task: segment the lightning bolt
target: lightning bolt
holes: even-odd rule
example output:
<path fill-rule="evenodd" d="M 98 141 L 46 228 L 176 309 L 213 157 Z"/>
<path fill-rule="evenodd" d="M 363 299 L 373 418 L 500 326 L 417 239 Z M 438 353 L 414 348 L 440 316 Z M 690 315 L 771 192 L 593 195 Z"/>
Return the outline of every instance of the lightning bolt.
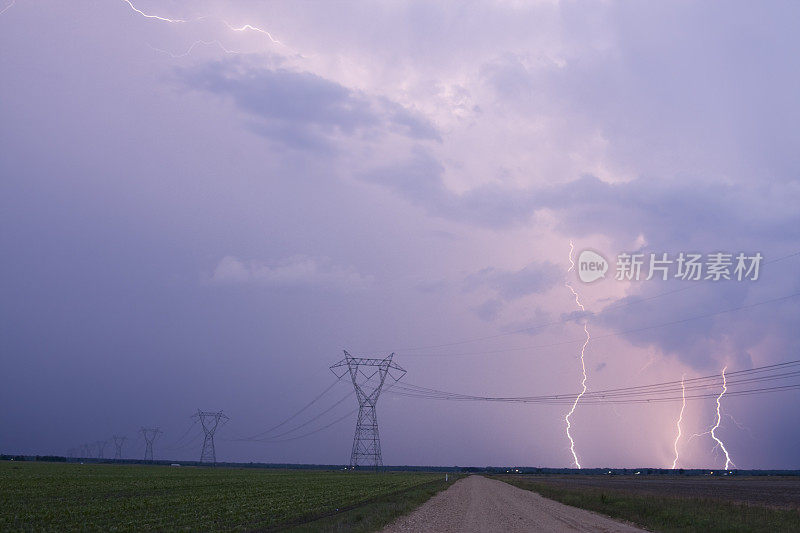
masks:
<path fill-rule="evenodd" d="M 16 0 L 11 0 L 11 2 L 5 7 L 1 10 L 0 11 L 0 15 L 2 15 L 3 14 L 14 6 L 16 2 Z"/>
<path fill-rule="evenodd" d="M 680 412 L 679 417 L 676 424 L 677 430 L 677 434 L 674 443 L 674 450 L 675 456 L 671 467 L 673 470 L 676 469 L 678 460 L 679 459 L 678 444 L 682 434 L 682 429 L 681 425 L 686 404 L 685 387 L 685 375 L 684 373 L 681 380 L 682 394 L 682 406 Z"/>
<path fill-rule="evenodd" d="M 136 7 L 131 0 L 120 0 L 128 5 L 130 9 L 141 16 L 146 18 L 174 24 L 185 23 L 189 21 L 185 19 L 174 19 L 148 13 Z M 231 31 L 240 32 L 253 31 L 267 36 L 272 43 L 285 46 L 283 43 L 273 37 L 271 33 L 266 30 L 250 24 L 245 24 L 237 28 L 224 20 L 222 21 Z M 153 49 L 176 58 L 187 56 L 199 45 L 216 45 L 226 53 L 239 53 L 228 49 L 218 41 L 204 41 L 200 40 L 192 44 L 184 54 L 175 54 L 151 46 Z M 16 0 L 12 0 L 12 4 L 0 12 L 1 14 L 15 3 Z M 193 20 L 200 20 L 210 18 L 207 16 L 202 16 Z"/>
<path fill-rule="evenodd" d="M 252 31 L 260 33 L 267 36 L 274 44 L 284 44 L 277 40 L 267 31 L 263 29 L 247 24 L 240 27 L 235 27 L 227 22 L 223 21 L 226 26 L 233 31 L 239 32 Z"/>
<path fill-rule="evenodd" d="M 722 390 L 718 397 L 716 399 L 716 420 L 715 425 L 711 428 L 710 433 L 711 436 L 716 442 L 725 455 L 726 460 L 724 469 L 728 470 L 730 465 L 736 466 L 731 460 L 730 456 L 723 442 L 717 437 L 715 432 L 719 428 L 721 421 L 721 399 L 727 391 L 727 381 L 725 373 L 728 366 L 724 366 L 722 370 L 723 385 Z"/>
<path fill-rule="evenodd" d="M 731 414 L 725 412 L 725 416 L 729 418 L 737 427 L 738 428 L 747 432 L 751 438 L 755 439 L 755 437 L 751 429 L 737 421 Z"/>
<path fill-rule="evenodd" d="M 575 450 L 575 443 L 570 431 L 572 428 L 570 418 L 575 411 L 580 400 L 587 391 L 586 381 L 587 377 L 585 362 L 585 350 L 590 340 L 590 336 L 587 325 L 588 321 L 584 320 L 584 331 L 586 335 L 586 339 L 581 348 L 580 353 L 581 368 L 582 370 L 581 392 L 577 395 L 571 408 L 565 416 L 566 430 L 566 434 L 570 442 L 570 450 L 572 454 L 574 463 L 578 469 L 582 468 Z M 574 289 L 568 281 L 564 284 L 570 290 L 574 297 L 577 305 L 581 311 L 585 311 L 585 306 L 581 303 L 579 295 Z M 573 259 L 574 245 L 571 239 L 569 257 L 570 266 L 567 272 L 573 271 L 575 267 Z"/>
<path fill-rule="evenodd" d="M 172 19 L 155 15 L 149 14 L 135 7 L 131 0 L 120 0 L 127 4 L 133 11 L 146 18 L 153 19 L 175 24 L 176 23 L 184 23 L 188 21 L 181 19 Z"/>
<path fill-rule="evenodd" d="M 637 373 L 637 374 L 641 374 L 645 370 L 651 366 L 656 360 L 656 356 L 652 353 L 648 360 L 640 369 Z"/>
<path fill-rule="evenodd" d="M 148 43 L 148 46 L 155 51 L 168 55 L 175 59 L 186 57 L 190 55 L 195 48 L 202 45 L 205 46 L 210 46 L 215 45 L 222 51 L 227 54 L 240 54 L 241 52 L 234 50 L 228 50 L 219 40 L 207 41 L 200 40 L 193 43 L 184 53 L 176 54 L 170 52 L 153 46 Z"/>

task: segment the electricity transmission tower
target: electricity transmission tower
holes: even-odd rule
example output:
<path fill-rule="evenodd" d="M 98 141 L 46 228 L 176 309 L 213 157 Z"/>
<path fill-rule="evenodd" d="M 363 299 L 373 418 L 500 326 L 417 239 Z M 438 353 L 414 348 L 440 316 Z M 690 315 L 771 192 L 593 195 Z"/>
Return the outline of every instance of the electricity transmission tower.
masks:
<path fill-rule="evenodd" d="M 205 436 L 201 453 L 200 462 L 215 465 L 216 461 L 214 438 L 215 433 L 220 426 L 220 421 L 224 425 L 230 418 L 222 412 L 224 411 L 210 412 L 202 411 L 198 409 L 197 413 L 191 417 L 200 421 Z"/>
<path fill-rule="evenodd" d="M 99 440 L 94 442 L 97 449 L 97 458 L 100 459 L 104 459 L 104 451 L 108 441 L 104 440 Z"/>
<path fill-rule="evenodd" d="M 115 448 L 115 453 L 114 460 L 122 460 L 122 448 L 124 443 L 126 439 L 126 436 L 120 436 L 114 435 L 113 440 Z"/>
<path fill-rule="evenodd" d="M 144 460 L 153 462 L 153 442 L 157 439 L 159 435 L 163 433 L 159 428 L 147 428 L 141 427 L 140 432 L 145 440 L 146 446 Z"/>
<path fill-rule="evenodd" d="M 392 383 L 399 381 L 407 372 L 392 361 L 393 353 L 383 359 L 371 359 L 354 357 L 344 350 L 345 358 L 329 368 L 339 379 L 349 372 L 359 403 L 359 410 L 350 461 L 350 467 L 369 466 L 373 467 L 377 470 L 383 466 L 380 443 L 376 408 L 376 404 L 384 384 L 388 375 Z"/>

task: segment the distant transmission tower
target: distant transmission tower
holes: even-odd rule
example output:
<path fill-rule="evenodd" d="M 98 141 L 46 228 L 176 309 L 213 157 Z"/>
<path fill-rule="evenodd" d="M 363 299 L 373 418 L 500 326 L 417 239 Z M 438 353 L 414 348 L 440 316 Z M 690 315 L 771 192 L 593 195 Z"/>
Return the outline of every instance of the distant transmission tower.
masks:
<path fill-rule="evenodd" d="M 159 435 L 163 433 L 159 428 L 146 428 L 142 427 L 140 431 L 146 443 L 146 447 L 144 459 L 146 461 L 153 461 L 153 442 L 157 439 Z"/>
<path fill-rule="evenodd" d="M 200 462 L 215 465 L 216 461 L 214 438 L 215 433 L 220 426 L 220 421 L 223 424 L 229 420 L 229 417 L 222 412 L 224 411 L 212 412 L 202 411 L 198 409 L 197 413 L 191 417 L 199 420 L 203 429 L 205 436 L 201 453 Z"/>
<path fill-rule="evenodd" d="M 114 460 L 122 460 L 122 450 L 124 443 L 126 439 L 126 436 L 121 436 L 113 435 L 113 441 L 115 448 L 115 453 Z"/>
<path fill-rule="evenodd" d="M 373 359 L 353 357 L 345 350 L 345 358 L 329 368 L 339 379 L 349 372 L 359 403 L 359 411 L 350 461 L 350 467 L 370 466 L 376 469 L 383 467 L 376 409 L 376 404 L 387 376 L 394 382 L 399 381 L 407 372 L 392 361 L 394 353 L 383 359 Z"/>
<path fill-rule="evenodd" d="M 100 459 L 104 459 L 104 451 L 108 441 L 104 440 L 99 440 L 94 442 L 97 449 L 97 458 Z"/>
<path fill-rule="evenodd" d="M 89 458 L 91 454 L 91 446 L 88 444 L 84 444 L 80 446 L 81 457 L 84 458 Z"/>

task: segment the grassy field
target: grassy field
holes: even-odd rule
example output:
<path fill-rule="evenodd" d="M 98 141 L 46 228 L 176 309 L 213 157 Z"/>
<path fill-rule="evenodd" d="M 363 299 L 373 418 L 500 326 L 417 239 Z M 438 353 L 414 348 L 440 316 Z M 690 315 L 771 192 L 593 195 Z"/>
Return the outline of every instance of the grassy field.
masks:
<path fill-rule="evenodd" d="M 568 505 L 591 510 L 619 519 L 629 521 L 649 530 L 661 532 L 779 532 L 800 531 L 800 479 L 781 477 L 731 477 L 721 478 L 666 476 L 503 476 L 496 478 Z"/>
<path fill-rule="evenodd" d="M 180 467 L 121 465 L 91 465 L 1 461 L 0 466 L 0 530 L 93 530 L 100 531 L 159 530 L 303 530 L 372 531 L 412 509 L 446 486 L 443 474 L 415 473 L 387 473 Z"/>

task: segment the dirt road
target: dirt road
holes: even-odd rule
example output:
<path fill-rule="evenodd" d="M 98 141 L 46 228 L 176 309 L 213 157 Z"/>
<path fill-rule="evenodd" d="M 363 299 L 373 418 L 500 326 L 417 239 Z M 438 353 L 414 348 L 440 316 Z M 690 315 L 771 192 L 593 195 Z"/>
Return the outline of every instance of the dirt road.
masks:
<path fill-rule="evenodd" d="M 552 532 L 569 531 L 592 532 L 639 532 L 644 531 L 592 512 L 567 506 L 544 498 L 535 493 L 512 486 L 503 482 L 478 476 L 470 476 L 455 483 L 445 491 L 441 492 L 410 514 L 402 517 L 385 529 L 385 533 L 414 532 L 458 533 L 521 532 Z"/>

